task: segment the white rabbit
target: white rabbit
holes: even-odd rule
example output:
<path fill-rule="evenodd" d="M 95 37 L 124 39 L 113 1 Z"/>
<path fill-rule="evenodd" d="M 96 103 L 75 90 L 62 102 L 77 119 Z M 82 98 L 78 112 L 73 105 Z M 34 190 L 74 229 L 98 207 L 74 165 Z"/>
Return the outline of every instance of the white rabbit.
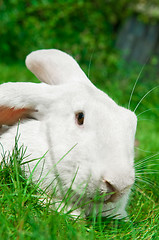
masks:
<path fill-rule="evenodd" d="M 127 203 L 129 194 L 135 178 L 134 163 L 134 140 L 137 122 L 135 114 L 129 110 L 117 105 L 110 97 L 95 87 L 86 76 L 77 63 L 71 56 L 59 50 L 52 49 L 48 50 L 40 50 L 33 52 L 26 57 L 26 65 L 30 71 L 34 73 L 37 78 L 44 83 L 5 83 L 0 86 L 0 120 L 1 132 L 0 141 L 5 150 L 11 150 L 14 145 L 14 140 L 17 129 L 17 122 L 21 119 L 19 130 L 20 136 L 20 144 L 27 146 L 27 155 L 32 159 L 42 157 L 46 152 L 45 161 L 41 177 L 47 175 L 41 185 L 42 189 L 49 185 L 49 191 L 52 189 L 50 183 L 55 179 L 57 171 L 62 185 L 63 193 L 58 189 L 57 197 L 62 200 L 62 194 L 67 192 L 73 180 L 72 188 L 77 200 L 85 188 L 86 200 L 92 200 L 98 191 L 101 196 L 107 193 L 110 194 L 104 197 L 103 212 L 103 216 L 108 215 L 115 216 L 121 218 L 126 216 L 125 208 Z M 36 182 L 39 178 L 43 163 L 41 162 L 38 166 L 32 179 Z M 93 202 L 85 211 L 86 215 L 91 214 Z M 29 168 L 32 170 L 37 162 L 35 161 L 29 163 Z M 72 148 L 72 149 L 59 163 L 58 161 Z M 5 125 L 10 127 L 3 131 Z M 56 171 L 54 167 L 57 162 Z M 26 168 L 27 175 L 29 173 Z M 98 203 L 96 207 L 98 209 Z"/>

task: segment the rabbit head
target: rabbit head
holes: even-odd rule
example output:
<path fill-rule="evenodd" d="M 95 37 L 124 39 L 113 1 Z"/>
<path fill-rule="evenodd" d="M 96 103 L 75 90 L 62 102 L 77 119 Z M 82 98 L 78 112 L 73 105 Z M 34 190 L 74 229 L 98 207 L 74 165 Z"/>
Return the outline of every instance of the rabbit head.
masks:
<path fill-rule="evenodd" d="M 19 140 L 27 146 L 32 158 L 41 157 L 46 151 L 44 169 L 43 168 L 44 175 L 48 171 L 56 164 L 56 169 L 60 177 L 64 192 L 68 191 L 73 179 L 72 190 L 79 196 L 85 187 L 85 189 L 87 199 L 93 199 L 97 191 L 101 196 L 105 194 L 104 199 L 104 209 L 109 210 L 107 214 L 117 214 L 121 217 L 126 216 L 125 208 L 130 190 L 134 182 L 135 175 L 134 168 L 134 142 L 137 120 L 135 114 L 129 110 L 117 105 L 109 96 L 95 87 L 86 76 L 77 63 L 70 55 L 58 50 L 53 49 L 51 50 L 41 50 L 33 52 L 26 57 L 26 66 L 42 83 L 37 84 L 33 83 L 8 83 L 0 85 L 0 125 L 10 125 L 9 129 L 1 134 L 0 139 L 5 149 L 12 147 L 16 129 L 15 123 L 21 118 L 20 129 L 21 136 Z M 45 185 L 49 185 L 55 178 L 55 173 L 53 169 L 45 179 Z M 34 181 L 39 178 L 40 170 L 35 172 Z M 34 168 L 34 162 L 31 162 L 30 168 Z M 88 209 L 88 214 L 92 210 Z"/>

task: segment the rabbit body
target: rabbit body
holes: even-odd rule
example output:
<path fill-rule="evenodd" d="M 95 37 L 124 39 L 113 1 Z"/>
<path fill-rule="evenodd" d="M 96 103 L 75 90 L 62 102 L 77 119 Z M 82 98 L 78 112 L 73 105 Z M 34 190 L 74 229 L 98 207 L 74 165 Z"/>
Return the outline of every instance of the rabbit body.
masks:
<path fill-rule="evenodd" d="M 5 150 L 11 150 L 14 145 L 14 140 L 16 133 L 18 120 L 21 119 L 19 127 L 20 138 L 19 145 L 24 144 L 27 148 L 28 159 L 34 159 L 42 157 L 45 153 L 44 159 L 38 165 L 33 176 L 33 181 L 37 182 L 40 176 L 45 178 L 40 185 L 44 189 L 49 185 L 48 192 L 52 190 L 51 183 L 55 184 L 57 172 L 62 186 L 62 190 L 57 188 L 57 196 L 60 200 L 72 184 L 72 190 L 75 194 L 74 202 L 76 202 L 85 188 L 85 196 L 87 200 L 92 200 L 97 192 L 102 196 L 103 206 L 103 216 L 108 215 L 115 216 L 121 218 L 126 216 L 125 208 L 127 203 L 130 191 L 135 179 L 134 164 L 134 140 L 137 122 L 135 114 L 129 110 L 119 106 L 107 95 L 95 87 L 86 76 L 72 57 L 61 51 L 53 50 L 41 50 L 33 52 L 26 58 L 26 66 L 44 83 L 8 83 L 0 85 L 0 125 L 2 126 L 0 132 L 0 141 Z M 25 169 L 28 176 L 35 166 L 38 161 L 33 161 L 29 163 L 29 167 Z M 84 209 L 86 215 L 91 214 L 93 203 Z M 96 205 L 97 213 L 100 206 L 100 201 Z M 82 116 L 83 122 L 81 122 L 80 116 Z M 5 130 L 4 126 L 9 126 Z"/>

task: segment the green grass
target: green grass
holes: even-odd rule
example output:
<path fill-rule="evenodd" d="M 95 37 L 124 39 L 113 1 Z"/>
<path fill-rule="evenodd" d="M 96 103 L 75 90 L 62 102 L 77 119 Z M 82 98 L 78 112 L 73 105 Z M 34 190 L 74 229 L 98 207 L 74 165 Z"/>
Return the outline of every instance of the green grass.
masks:
<path fill-rule="evenodd" d="M 12 160 L 10 166 L 4 163 L 0 165 L 0 239 L 36 239 L 40 240 L 45 239 L 122 239 L 142 239 L 146 240 L 151 239 L 159 239 L 159 184 L 159 155 L 154 156 L 159 150 L 159 90 L 155 89 L 142 101 L 136 112 L 138 116 L 138 127 L 136 137 L 139 144 L 136 150 L 136 157 L 135 161 L 137 178 L 136 182 L 133 188 L 127 210 L 129 214 L 130 221 L 125 222 L 121 220 L 103 219 L 100 218 L 78 219 L 71 218 L 69 214 L 59 213 L 49 207 L 50 203 L 43 204 L 41 199 L 43 194 L 38 185 L 34 185 L 31 180 L 27 180 L 20 166 L 26 148 L 15 145 L 14 151 L 7 157 Z M 121 65 L 117 72 L 107 82 L 94 66 L 91 71 L 91 75 L 95 83 L 106 92 L 121 105 L 127 107 L 132 89 L 140 69 L 135 70 L 128 69 Z M 22 65 L 16 63 L 10 66 L 4 65 L 0 65 L 0 82 L 17 81 L 30 81 L 37 82 L 36 78 Z M 134 92 L 131 103 L 131 108 L 135 110 L 135 107 L 142 97 L 145 94 L 154 87 L 158 86 L 159 80 L 151 74 L 149 74 L 149 79 L 143 77 L 147 68 L 143 72 Z M 152 109 L 140 115 L 138 115 L 148 109 Z M 99 73 L 98 80 L 96 79 L 97 72 Z"/>

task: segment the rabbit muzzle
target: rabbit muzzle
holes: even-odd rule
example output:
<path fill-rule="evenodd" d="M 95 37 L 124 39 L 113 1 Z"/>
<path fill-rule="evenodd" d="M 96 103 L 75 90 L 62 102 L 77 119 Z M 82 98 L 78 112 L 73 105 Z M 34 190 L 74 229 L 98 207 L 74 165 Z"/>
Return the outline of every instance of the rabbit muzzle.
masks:
<path fill-rule="evenodd" d="M 122 199 L 123 195 L 129 191 L 133 185 L 135 180 L 135 174 L 134 174 L 130 177 L 129 175 L 129 181 L 127 178 L 127 181 L 122 181 L 122 183 L 121 184 L 119 180 L 117 183 L 116 183 L 112 181 L 109 181 L 104 178 L 102 180 L 102 184 L 106 185 L 105 186 L 103 189 L 103 186 L 100 194 L 103 195 L 103 194 L 107 196 L 104 196 L 104 203 L 113 202 L 117 202 L 121 197 Z"/>

